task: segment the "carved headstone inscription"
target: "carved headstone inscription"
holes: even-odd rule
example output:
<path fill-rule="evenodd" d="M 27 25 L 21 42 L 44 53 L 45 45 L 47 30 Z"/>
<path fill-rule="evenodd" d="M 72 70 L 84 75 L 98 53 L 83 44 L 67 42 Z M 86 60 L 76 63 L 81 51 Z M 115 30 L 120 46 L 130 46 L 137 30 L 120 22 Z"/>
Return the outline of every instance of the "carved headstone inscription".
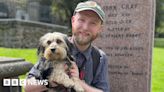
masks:
<path fill-rule="evenodd" d="M 104 25 L 104 30 L 100 36 L 95 42 L 96 45 L 104 51 L 105 51 L 108 57 L 109 61 L 109 76 L 110 88 L 110 92 L 150 92 L 151 88 L 151 71 L 152 53 L 153 31 L 154 31 L 155 9 L 155 0 L 94 0 L 100 3 L 100 4 L 105 12 L 106 16 L 105 27 Z"/>

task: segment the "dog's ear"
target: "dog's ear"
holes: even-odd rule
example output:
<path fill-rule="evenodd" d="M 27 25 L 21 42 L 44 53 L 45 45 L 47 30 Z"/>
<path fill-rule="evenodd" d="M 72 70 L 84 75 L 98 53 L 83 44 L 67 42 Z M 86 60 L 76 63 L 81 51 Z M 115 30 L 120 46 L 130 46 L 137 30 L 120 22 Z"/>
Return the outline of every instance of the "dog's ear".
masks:
<path fill-rule="evenodd" d="M 46 33 L 46 34 L 41 37 L 40 37 L 37 51 L 37 55 L 42 57 L 45 50 L 45 46 L 42 45 L 44 45 L 44 41 L 48 38 L 47 37 L 52 35 L 52 33 Z"/>
<path fill-rule="evenodd" d="M 39 39 L 39 43 L 37 51 L 37 55 L 41 57 L 42 57 L 45 50 L 45 47 L 43 46 L 43 42 L 45 39 L 45 35 L 43 36 Z"/>
<path fill-rule="evenodd" d="M 68 60 L 75 61 L 75 59 L 72 55 L 73 42 L 72 44 L 69 40 L 69 37 L 66 36 L 64 39 L 68 47 L 67 53 L 67 57 L 70 59 Z"/>
<path fill-rule="evenodd" d="M 39 56 L 43 56 L 44 50 L 45 52 L 45 47 L 40 44 L 39 45 L 37 51 L 37 55 Z"/>
<path fill-rule="evenodd" d="M 71 49 L 73 46 L 73 44 L 69 41 L 67 36 L 65 36 L 64 39 L 66 43 L 68 48 L 67 49 L 68 52 L 71 52 L 73 50 Z"/>
<path fill-rule="evenodd" d="M 74 59 L 73 55 L 69 54 L 67 55 L 69 59 L 69 60 L 74 61 L 75 61 L 75 57 Z"/>

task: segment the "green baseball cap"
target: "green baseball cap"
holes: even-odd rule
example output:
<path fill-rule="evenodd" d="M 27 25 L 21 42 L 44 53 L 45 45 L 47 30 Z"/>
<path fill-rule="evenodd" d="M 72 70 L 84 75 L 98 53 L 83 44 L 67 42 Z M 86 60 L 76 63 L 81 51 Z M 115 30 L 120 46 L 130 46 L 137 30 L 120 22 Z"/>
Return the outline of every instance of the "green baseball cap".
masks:
<path fill-rule="evenodd" d="M 74 13 L 86 10 L 91 10 L 95 12 L 100 18 L 102 21 L 103 22 L 104 22 L 105 16 L 105 14 L 101 7 L 94 1 L 87 1 L 85 2 L 80 2 L 75 9 Z"/>

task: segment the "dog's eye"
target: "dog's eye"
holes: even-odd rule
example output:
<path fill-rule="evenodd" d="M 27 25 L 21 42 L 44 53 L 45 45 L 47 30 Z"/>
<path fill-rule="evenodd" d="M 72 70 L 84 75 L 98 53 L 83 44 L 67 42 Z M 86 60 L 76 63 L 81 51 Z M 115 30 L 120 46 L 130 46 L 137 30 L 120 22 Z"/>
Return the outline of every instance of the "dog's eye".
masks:
<path fill-rule="evenodd" d="M 56 42 L 58 44 L 62 43 L 63 42 L 59 39 L 57 39 Z"/>
<path fill-rule="evenodd" d="M 47 43 L 49 46 L 51 43 L 51 41 L 48 40 Z"/>

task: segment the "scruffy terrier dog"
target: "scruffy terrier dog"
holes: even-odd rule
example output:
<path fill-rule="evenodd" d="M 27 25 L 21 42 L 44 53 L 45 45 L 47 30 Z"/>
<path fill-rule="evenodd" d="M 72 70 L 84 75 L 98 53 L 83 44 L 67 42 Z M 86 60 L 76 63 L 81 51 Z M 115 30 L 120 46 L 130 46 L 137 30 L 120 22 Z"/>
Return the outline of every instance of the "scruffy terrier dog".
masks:
<path fill-rule="evenodd" d="M 67 88 L 72 88 L 77 92 L 84 92 L 84 90 L 79 83 L 79 79 L 75 77 L 69 77 L 69 75 L 67 74 L 64 66 L 67 64 L 68 64 L 68 70 L 70 69 L 73 61 L 72 61 L 71 57 L 68 52 L 69 50 L 69 48 L 67 44 L 68 43 L 67 36 L 64 34 L 57 32 L 53 32 L 55 33 L 48 33 L 41 37 L 40 40 L 40 45 L 38 49 L 39 51 L 39 56 L 45 58 L 46 61 L 44 62 L 51 62 L 53 68 L 51 73 L 48 77 L 49 82 L 50 81 L 54 81 L 58 84 L 60 84 Z M 45 67 L 49 67 L 49 66 L 45 64 Z M 51 89 L 47 91 L 51 92 L 50 91 Z M 55 92 L 54 89 L 53 92 Z"/>

